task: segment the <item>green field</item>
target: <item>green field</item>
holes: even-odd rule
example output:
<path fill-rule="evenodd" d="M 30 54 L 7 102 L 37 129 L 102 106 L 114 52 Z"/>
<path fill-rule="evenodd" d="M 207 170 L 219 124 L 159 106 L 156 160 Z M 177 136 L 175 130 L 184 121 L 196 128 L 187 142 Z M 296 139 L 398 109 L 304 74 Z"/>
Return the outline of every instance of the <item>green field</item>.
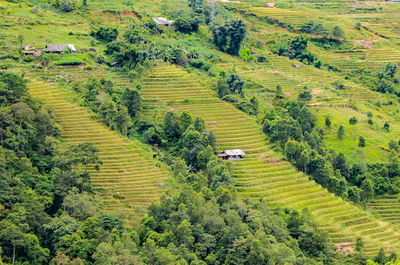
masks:
<path fill-rule="evenodd" d="M 272 205 L 284 207 L 290 207 L 298 210 L 309 209 L 315 219 L 323 229 L 329 232 L 333 241 L 338 244 L 352 245 L 357 237 L 362 237 L 366 243 L 365 251 L 369 254 L 376 254 L 380 246 L 388 249 L 397 251 L 397 245 L 400 235 L 394 226 L 375 217 L 370 213 L 335 196 L 300 172 L 288 163 L 281 160 L 280 156 L 271 151 L 267 141 L 254 120 L 227 103 L 221 101 L 214 96 L 212 91 L 200 86 L 202 80 L 192 74 L 188 74 L 178 68 L 171 66 L 159 66 L 153 73 L 145 79 L 141 94 L 146 102 L 147 110 L 145 114 L 148 119 L 161 120 L 165 111 L 173 111 L 177 112 L 188 111 L 194 115 L 204 118 L 209 128 L 216 134 L 218 141 L 218 150 L 241 148 L 247 154 L 245 159 L 234 162 L 234 171 L 237 188 L 241 197 L 258 200 L 261 196 Z"/>
<path fill-rule="evenodd" d="M 145 214 L 147 206 L 158 200 L 163 191 L 163 187 L 169 174 L 167 170 L 150 158 L 151 153 L 138 142 L 129 140 L 118 135 L 110 130 L 93 116 L 89 111 L 68 100 L 66 91 L 56 87 L 54 83 L 32 80 L 29 84 L 30 92 L 34 97 L 45 103 L 47 107 L 51 109 L 61 127 L 63 139 L 69 143 L 75 143 L 92 142 L 100 151 L 100 158 L 103 163 L 98 171 L 91 169 L 91 179 L 93 187 L 97 190 L 105 210 L 115 213 L 123 218 L 130 225 L 136 225 Z"/>

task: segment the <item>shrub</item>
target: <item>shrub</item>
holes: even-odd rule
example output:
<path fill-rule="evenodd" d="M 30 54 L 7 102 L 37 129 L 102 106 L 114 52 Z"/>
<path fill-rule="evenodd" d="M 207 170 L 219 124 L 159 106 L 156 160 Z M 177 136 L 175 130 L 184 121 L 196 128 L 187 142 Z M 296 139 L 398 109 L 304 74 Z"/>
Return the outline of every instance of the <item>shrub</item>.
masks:
<path fill-rule="evenodd" d="M 366 142 L 364 138 L 361 136 L 359 138 L 358 146 L 361 147 L 365 147 L 366 146 Z"/>
<path fill-rule="evenodd" d="M 74 8 L 74 6 L 72 2 L 68 0 L 64 0 L 63 2 L 62 0 L 61 7 L 61 8 L 63 12 L 71 12 Z"/>
<path fill-rule="evenodd" d="M 183 33 L 187 33 L 197 32 L 199 27 L 200 21 L 201 20 L 197 17 L 199 16 L 193 16 L 191 17 L 181 17 L 175 20 L 174 22 L 174 26 L 175 30 L 176 30 Z"/>
<path fill-rule="evenodd" d="M 202 59 L 191 59 L 190 62 L 190 66 L 194 67 L 195 68 L 201 69 L 205 64 L 204 60 Z"/>
<path fill-rule="evenodd" d="M 352 125 L 356 124 L 358 122 L 356 117 L 351 117 L 349 120 L 349 124 Z"/>
<path fill-rule="evenodd" d="M 115 40 L 118 36 L 118 30 L 115 28 L 108 28 L 100 27 L 99 30 L 95 31 L 96 32 L 92 31 L 90 35 L 100 41 L 107 42 L 107 43 Z"/>
<path fill-rule="evenodd" d="M 341 139 L 339 140 L 343 139 L 344 135 L 344 128 L 341 124 L 338 129 L 337 135 L 338 139 Z"/>
<path fill-rule="evenodd" d="M 328 128 L 332 127 L 331 126 L 331 121 L 329 117 L 327 116 L 325 119 L 325 126 Z"/>
<path fill-rule="evenodd" d="M 389 131 L 390 127 L 389 123 L 386 121 L 384 125 L 384 129 L 387 131 Z"/>
<path fill-rule="evenodd" d="M 25 57 L 24 57 L 23 61 L 27 62 L 31 62 L 35 59 L 31 56 L 27 56 Z"/>

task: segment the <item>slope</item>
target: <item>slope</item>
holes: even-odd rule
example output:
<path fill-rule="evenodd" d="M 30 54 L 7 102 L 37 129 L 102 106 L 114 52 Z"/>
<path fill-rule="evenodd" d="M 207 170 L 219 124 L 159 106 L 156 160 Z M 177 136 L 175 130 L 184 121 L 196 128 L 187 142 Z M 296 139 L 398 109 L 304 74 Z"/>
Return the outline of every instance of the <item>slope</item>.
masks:
<path fill-rule="evenodd" d="M 188 111 L 194 115 L 204 118 L 208 127 L 216 134 L 218 141 L 218 150 L 233 148 L 242 148 L 247 155 L 245 159 L 234 163 L 234 173 L 237 183 L 237 187 L 242 197 L 257 199 L 262 197 L 272 205 L 287 207 L 291 207 L 298 210 L 308 208 L 319 225 L 328 232 L 335 243 L 342 245 L 352 245 L 357 237 L 361 237 L 366 244 L 365 251 L 371 255 L 377 253 L 380 247 L 398 252 L 399 248 L 395 244 L 400 238 L 400 234 L 389 224 L 379 220 L 367 212 L 333 195 L 300 172 L 288 163 L 281 160 L 279 156 L 270 151 L 264 136 L 255 120 L 239 111 L 229 104 L 221 101 L 213 95 L 212 91 L 205 88 L 202 84 L 202 80 L 175 67 L 169 66 L 158 66 L 154 73 L 145 79 L 141 93 L 147 107 L 146 118 L 161 121 L 166 111 L 173 111 L 177 112 Z"/>
<path fill-rule="evenodd" d="M 163 191 L 160 184 L 167 178 L 168 174 L 165 169 L 158 168 L 150 158 L 146 150 L 140 147 L 140 145 L 127 139 L 121 137 L 111 131 L 98 121 L 91 118 L 91 114 L 83 108 L 74 103 L 67 101 L 65 97 L 68 93 L 50 84 L 39 81 L 33 81 L 28 84 L 32 96 L 44 102 L 48 107 L 52 109 L 56 117 L 62 128 L 62 137 L 69 143 L 73 144 L 87 142 L 92 142 L 99 150 L 99 156 L 103 163 L 99 171 L 91 170 L 91 178 L 92 184 L 95 189 L 99 190 L 102 195 L 104 205 L 107 210 L 115 213 L 127 220 L 130 225 L 134 225 L 144 214 L 145 208 L 152 202 L 157 201 Z"/>

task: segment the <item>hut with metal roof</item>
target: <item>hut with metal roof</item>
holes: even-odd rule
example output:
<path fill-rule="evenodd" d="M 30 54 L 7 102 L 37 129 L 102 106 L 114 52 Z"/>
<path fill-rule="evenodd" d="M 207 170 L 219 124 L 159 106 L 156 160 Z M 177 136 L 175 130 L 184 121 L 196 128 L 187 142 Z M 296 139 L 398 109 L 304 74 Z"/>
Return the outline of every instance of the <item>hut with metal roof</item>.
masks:
<path fill-rule="evenodd" d="M 245 153 L 240 149 L 235 149 L 231 150 L 225 150 L 219 154 L 218 153 L 218 157 L 219 157 L 225 160 L 234 159 L 241 159 L 245 157 Z"/>
<path fill-rule="evenodd" d="M 47 44 L 45 50 L 48 53 L 61 53 L 68 50 L 68 49 L 73 52 L 76 52 L 76 50 L 73 44 Z"/>
<path fill-rule="evenodd" d="M 159 25 L 168 26 L 166 27 L 172 26 L 173 22 L 174 22 L 173 20 L 169 20 L 163 17 L 152 17 L 151 19 L 157 23 Z"/>

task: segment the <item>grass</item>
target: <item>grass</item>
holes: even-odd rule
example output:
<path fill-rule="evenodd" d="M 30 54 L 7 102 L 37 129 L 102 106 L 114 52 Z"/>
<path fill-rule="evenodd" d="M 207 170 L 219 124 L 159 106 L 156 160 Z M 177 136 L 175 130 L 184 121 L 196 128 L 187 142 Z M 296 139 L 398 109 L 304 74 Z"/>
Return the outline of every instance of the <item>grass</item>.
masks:
<path fill-rule="evenodd" d="M 160 66 L 145 80 L 141 92 L 146 104 L 148 111 L 144 116 L 159 122 L 168 110 L 177 112 L 190 111 L 192 115 L 204 118 L 210 130 L 214 131 L 218 140 L 218 151 L 228 148 L 242 148 L 247 155 L 245 159 L 234 162 L 234 173 L 240 197 L 257 200 L 261 197 L 273 206 L 290 207 L 299 210 L 308 208 L 321 228 L 330 231 L 332 240 L 336 243 L 354 242 L 359 235 L 366 243 L 366 252 L 371 255 L 377 253 L 380 247 L 390 250 L 398 251 L 397 247 L 391 243 L 395 238 L 400 239 L 400 235 L 391 224 L 378 220 L 371 214 L 333 195 L 302 173 L 297 171 L 288 163 L 283 161 L 270 150 L 268 143 L 254 119 L 239 111 L 227 103 L 220 101 L 212 91 L 202 87 L 195 90 L 187 90 L 191 79 L 192 85 L 199 86 L 199 77 L 186 73 L 178 68 L 171 66 Z M 174 100 L 178 103 L 185 91 L 185 97 L 194 101 L 190 104 L 183 104 L 179 103 L 167 104 L 168 101 Z M 197 95 L 206 95 L 208 90 L 209 103 L 196 103 Z M 168 88 L 162 91 L 162 97 L 159 96 L 160 90 L 152 87 L 160 84 L 171 84 Z M 175 76 L 181 76 L 181 82 L 176 82 Z M 156 107 L 158 112 L 152 112 Z M 390 233 L 394 237 L 387 237 Z"/>
<path fill-rule="evenodd" d="M 62 128 L 62 136 L 65 141 L 69 143 L 74 143 L 91 142 L 100 150 L 99 155 L 103 163 L 99 171 L 91 170 L 91 179 L 93 188 L 104 191 L 101 196 L 104 206 L 106 210 L 117 214 L 127 221 L 128 226 L 136 226 L 143 216 L 148 205 L 158 200 L 163 191 L 159 184 L 164 183 L 168 176 L 168 171 L 164 168 L 158 168 L 155 163 L 150 157 L 148 150 L 143 149 L 143 145 L 121 137 L 108 129 L 100 122 L 92 118 L 92 114 L 83 108 L 66 100 L 67 92 L 45 82 L 39 81 L 33 81 L 28 84 L 32 96 L 44 102 L 48 107 L 52 109 L 56 117 Z"/>

